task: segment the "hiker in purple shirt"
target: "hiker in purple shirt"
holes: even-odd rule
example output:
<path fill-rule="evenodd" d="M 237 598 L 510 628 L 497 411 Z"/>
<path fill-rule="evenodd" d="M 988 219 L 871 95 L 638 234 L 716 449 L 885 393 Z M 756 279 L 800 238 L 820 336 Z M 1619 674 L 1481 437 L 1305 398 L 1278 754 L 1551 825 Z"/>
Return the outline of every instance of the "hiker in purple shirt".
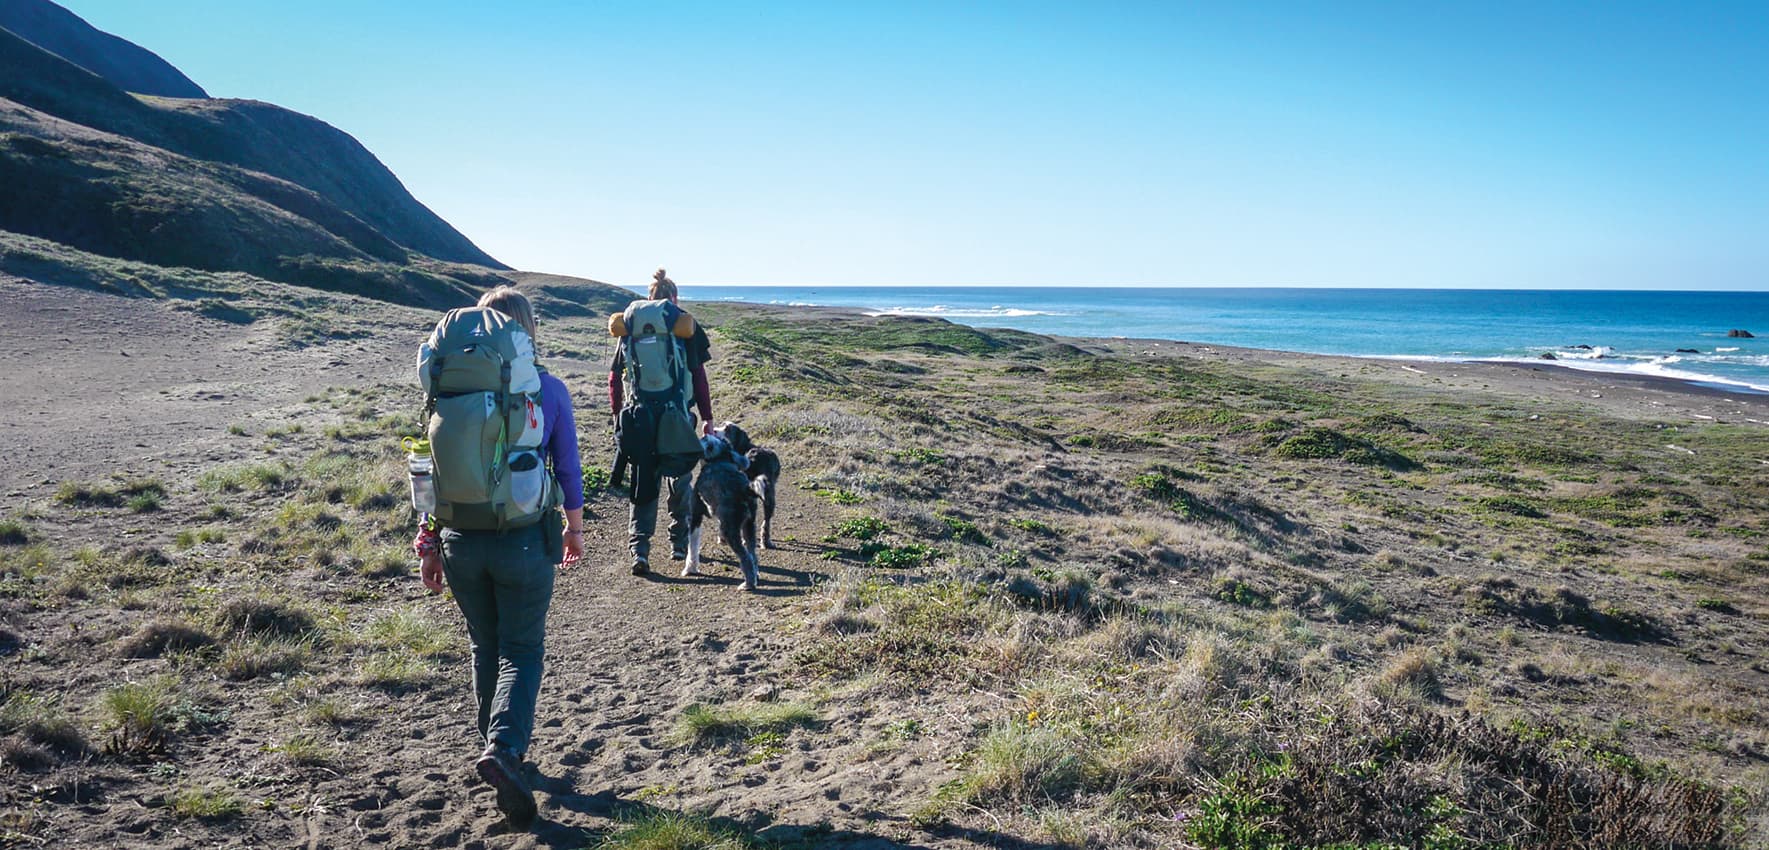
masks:
<path fill-rule="evenodd" d="M 538 813 L 521 763 L 529 745 L 543 666 L 545 625 L 554 585 L 555 569 L 575 565 L 583 555 L 583 489 L 581 463 L 569 391 L 559 379 L 543 372 L 540 377 L 544 424 L 541 444 L 551 461 L 552 472 L 563 493 L 563 546 L 551 546 L 546 534 L 558 535 L 558 517 L 502 532 L 445 528 L 421 530 L 416 546 L 422 560 L 420 574 L 424 586 L 436 592 L 449 588 L 466 621 L 473 655 L 473 679 L 477 700 L 477 727 L 487 747 L 474 766 L 481 777 L 496 789 L 498 806 L 514 826 L 525 830 Z M 533 339 L 537 325 L 529 298 L 511 287 L 498 287 L 477 302 L 514 318 Z"/>

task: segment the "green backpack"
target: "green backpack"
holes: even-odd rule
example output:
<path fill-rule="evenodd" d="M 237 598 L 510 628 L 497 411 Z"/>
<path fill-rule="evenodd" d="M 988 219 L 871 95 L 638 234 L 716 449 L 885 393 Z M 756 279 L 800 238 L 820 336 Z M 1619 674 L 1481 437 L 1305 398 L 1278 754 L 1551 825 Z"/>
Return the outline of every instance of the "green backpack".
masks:
<path fill-rule="evenodd" d="M 684 315 L 666 299 L 633 301 L 623 313 L 622 320 L 626 333 L 623 343 L 627 382 L 633 403 L 653 410 L 657 417 L 657 450 L 660 455 L 699 454 L 700 446 L 692 410 L 692 388 L 683 341 L 670 321 L 672 312 L 678 318 Z"/>
<path fill-rule="evenodd" d="M 426 393 L 425 410 L 437 500 L 435 517 L 442 526 L 462 530 L 504 530 L 533 524 L 562 501 L 562 493 L 549 467 L 541 442 L 545 433 L 545 417 L 541 399 L 541 369 L 536 363 L 532 341 L 519 322 L 494 309 L 477 307 L 451 310 L 439 321 L 427 342 L 420 347 L 417 362 L 419 381 Z"/>

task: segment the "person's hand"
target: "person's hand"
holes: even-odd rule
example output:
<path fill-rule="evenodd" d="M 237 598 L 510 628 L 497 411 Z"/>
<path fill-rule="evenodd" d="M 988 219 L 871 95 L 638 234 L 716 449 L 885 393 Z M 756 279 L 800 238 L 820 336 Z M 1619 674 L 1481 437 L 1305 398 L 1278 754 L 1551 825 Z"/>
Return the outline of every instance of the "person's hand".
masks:
<path fill-rule="evenodd" d="M 702 424 L 702 435 L 707 437 L 711 435 L 715 427 L 711 421 L 707 421 Z"/>
<path fill-rule="evenodd" d="M 433 592 L 440 593 L 446 589 L 444 579 L 442 559 L 439 554 L 432 554 L 421 557 L 420 570 L 420 576 L 423 586 Z"/>
<path fill-rule="evenodd" d="M 581 530 L 569 530 L 564 531 L 564 555 L 561 564 L 562 568 L 571 566 L 579 562 L 583 555 L 583 539 Z"/>

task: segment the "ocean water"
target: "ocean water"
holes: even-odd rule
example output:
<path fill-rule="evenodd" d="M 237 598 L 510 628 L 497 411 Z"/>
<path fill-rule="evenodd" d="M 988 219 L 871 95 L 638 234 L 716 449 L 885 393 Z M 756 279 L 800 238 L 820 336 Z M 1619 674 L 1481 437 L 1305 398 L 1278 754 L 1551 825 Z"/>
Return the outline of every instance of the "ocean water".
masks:
<path fill-rule="evenodd" d="M 1769 393 L 1769 292 L 1710 292 L 1174 288 L 863 287 L 696 286 L 683 291 L 689 299 L 849 307 L 876 314 L 935 316 L 978 327 L 1004 327 L 1065 336 L 1156 338 L 1313 353 L 1427 360 L 1539 361 L 1541 354 L 1552 353 L 1560 365 L 1583 369 L 1656 375 L 1744 392 Z M 1765 338 L 1728 338 L 1728 330 L 1747 329 Z"/>

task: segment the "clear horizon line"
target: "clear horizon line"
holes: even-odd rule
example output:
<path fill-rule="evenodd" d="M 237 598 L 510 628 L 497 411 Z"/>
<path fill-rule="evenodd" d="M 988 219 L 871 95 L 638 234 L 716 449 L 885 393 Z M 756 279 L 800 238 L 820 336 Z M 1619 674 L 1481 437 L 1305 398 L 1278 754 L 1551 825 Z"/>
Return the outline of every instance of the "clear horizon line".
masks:
<path fill-rule="evenodd" d="M 800 289 L 871 288 L 894 289 L 1051 289 L 1252 290 L 1416 291 L 1521 292 L 1609 292 L 1769 294 L 1769 288 L 1697 289 L 1688 288 L 1666 289 L 1643 287 L 1614 287 L 1448 286 L 1382 285 L 1345 286 L 1329 285 L 1117 284 L 1112 285 L 1086 284 L 928 283 L 741 283 L 697 282 L 678 285 L 689 291 L 696 287 Z M 643 286 L 612 283 L 615 287 L 644 292 Z"/>

